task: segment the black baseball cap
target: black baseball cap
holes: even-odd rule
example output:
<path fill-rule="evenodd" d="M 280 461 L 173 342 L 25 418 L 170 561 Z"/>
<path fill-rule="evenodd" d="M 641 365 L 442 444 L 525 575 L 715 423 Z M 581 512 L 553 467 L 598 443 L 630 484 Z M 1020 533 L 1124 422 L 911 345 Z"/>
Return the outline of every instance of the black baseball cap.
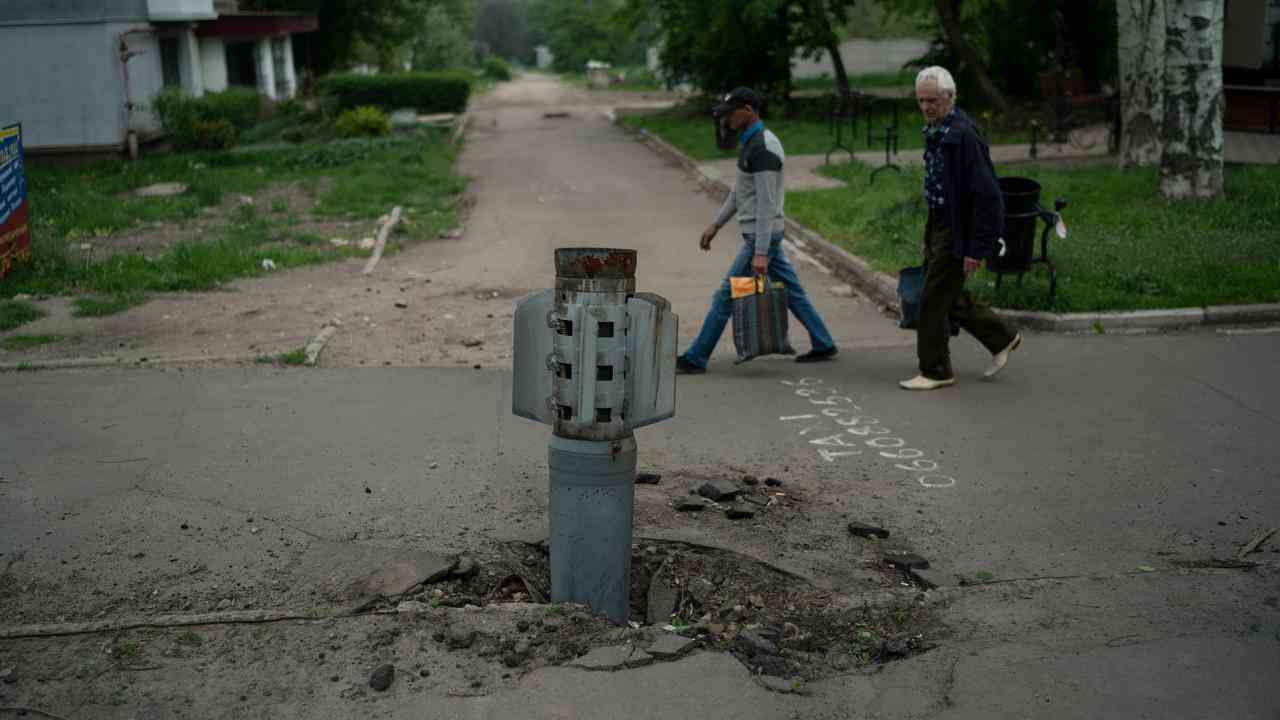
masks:
<path fill-rule="evenodd" d="M 738 87 L 723 96 L 719 102 L 712 109 L 713 115 L 717 117 L 723 116 L 740 107 L 748 106 L 759 112 L 762 105 L 760 97 L 751 89 L 747 87 Z"/>

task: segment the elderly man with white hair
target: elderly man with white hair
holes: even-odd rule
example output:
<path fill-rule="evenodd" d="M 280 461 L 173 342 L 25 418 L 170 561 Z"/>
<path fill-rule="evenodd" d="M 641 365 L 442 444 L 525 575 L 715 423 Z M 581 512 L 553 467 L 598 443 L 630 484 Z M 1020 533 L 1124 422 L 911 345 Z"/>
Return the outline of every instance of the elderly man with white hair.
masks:
<path fill-rule="evenodd" d="M 1020 345 L 1022 338 L 988 308 L 976 302 L 964 287 L 966 276 L 980 268 L 983 260 L 989 256 L 1003 229 L 1003 202 L 986 141 L 973 121 L 955 106 L 956 86 L 948 70 L 935 66 L 920 71 L 915 87 L 917 101 L 925 120 L 925 163 L 924 196 L 928 209 L 924 243 L 925 273 L 918 327 L 919 375 L 899 383 L 907 390 L 931 390 L 956 384 L 949 353 L 950 322 L 974 335 L 994 356 L 983 377 L 991 379 L 1006 366 L 1010 353 Z"/>

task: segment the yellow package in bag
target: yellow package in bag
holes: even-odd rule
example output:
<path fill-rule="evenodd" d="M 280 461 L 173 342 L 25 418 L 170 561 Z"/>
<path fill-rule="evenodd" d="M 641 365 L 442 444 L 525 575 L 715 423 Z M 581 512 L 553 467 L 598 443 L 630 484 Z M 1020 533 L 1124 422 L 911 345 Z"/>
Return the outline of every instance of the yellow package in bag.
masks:
<path fill-rule="evenodd" d="M 759 275 L 752 277 L 730 277 L 731 289 L 731 299 L 737 299 L 755 294 L 763 293 L 765 285 L 764 276 Z"/>

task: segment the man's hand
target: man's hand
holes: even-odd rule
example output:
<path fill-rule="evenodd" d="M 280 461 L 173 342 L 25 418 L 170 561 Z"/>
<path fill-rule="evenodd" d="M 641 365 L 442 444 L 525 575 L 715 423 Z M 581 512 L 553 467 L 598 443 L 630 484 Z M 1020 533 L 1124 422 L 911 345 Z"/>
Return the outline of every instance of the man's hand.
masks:
<path fill-rule="evenodd" d="M 982 265 L 982 260 L 969 257 L 965 257 L 963 261 L 964 265 L 964 272 L 968 275 L 980 269 Z"/>
<path fill-rule="evenodd" d="M 767 272 L 769 261 L 767 256 L 761 255 L 754 255 L 752 261 L 752 268 L 756 274 L 766 274 Z"/>
<path fill-rule="evenodd" d="M 702 234 L 699 245 L 702 250 L 709 251 L 713 239 L 718 232 L 719 228 L 714 223 L 706 227 Z"/>

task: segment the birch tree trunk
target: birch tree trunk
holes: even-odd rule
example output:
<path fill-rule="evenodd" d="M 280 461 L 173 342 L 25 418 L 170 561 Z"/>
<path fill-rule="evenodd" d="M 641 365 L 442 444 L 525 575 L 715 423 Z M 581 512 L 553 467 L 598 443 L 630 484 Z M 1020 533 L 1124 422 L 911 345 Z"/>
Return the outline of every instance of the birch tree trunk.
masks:
<path fill-rule="evenodd" d="M 1164 103 L 1166 36 L 1166 0 L 1117 0 L 1119 73 L 1122 130 L 1120 140 L 1120 164 L 1122 168 L 1156 165 L 1161 159 Z"/>
<path fill-rule="evenodd" d="M 1168 199 L 1205 199 L 1219 197 L 1223 191 L 1223 130 L 1222 49 L 1224 25 L 1224 6 L 1222 0 L 1167 0 L 1164 143 L 1161 161 L 1161 192 Z"/>

